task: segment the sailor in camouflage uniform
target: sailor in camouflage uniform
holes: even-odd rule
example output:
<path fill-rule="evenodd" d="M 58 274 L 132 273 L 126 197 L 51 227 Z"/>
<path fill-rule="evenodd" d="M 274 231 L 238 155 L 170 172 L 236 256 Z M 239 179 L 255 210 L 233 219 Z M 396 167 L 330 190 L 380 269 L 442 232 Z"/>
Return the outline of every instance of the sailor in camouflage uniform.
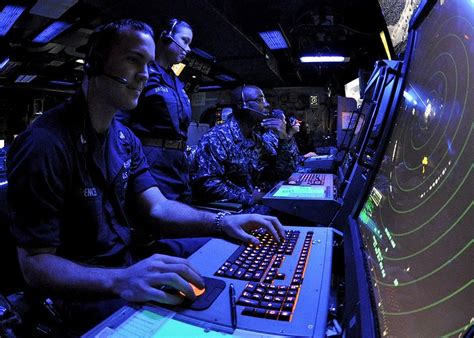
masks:
<path fill-rule="evenodd" d="M 269 106 L 261 89 L 255 86 L 248 86 L 238 87 L 233 93 L 234 112 L 230 118 L 223 124 L 216 126 L 204 135 L 197 149 L 191 165 L 191 176 L 194 200 L 205 202 L 221 201 L 242 203 L 245 208 L 260 202 L 266 190 L 270 188 L 277 182 L 288 177 L 295 169 L 292 159 L 294 149 L 288 141 L 286 131 L 286 125 L 284 120 L 270 117 Z"/>

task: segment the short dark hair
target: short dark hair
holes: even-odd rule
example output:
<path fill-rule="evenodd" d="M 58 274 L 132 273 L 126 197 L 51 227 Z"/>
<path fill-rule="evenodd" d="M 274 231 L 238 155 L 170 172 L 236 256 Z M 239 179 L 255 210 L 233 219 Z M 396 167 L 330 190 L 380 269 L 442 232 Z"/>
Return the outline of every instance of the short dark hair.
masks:
<path fill-rule="evenodd" d="M 147 24 L 138 20 L 128 19 L 122 19 L 98 27 L 91 35 L 89 38 L 85 60 L 85 64 L 93 67 L 94 71 L 101 68 L 108 57 L 111 49 L 122 36 L 123 33 L 126 28 L 131 28 L 136 31 L 142 32 L 154 38 L 154 34 L 152 28 Z"/>
<path fill-rule="evenodd" d="M 172 18 L 167 21 L 166 26 L 160 29 L 161 33 L 160 37 L 163 33 L 173 35 L 177 30 L 177 29 L 182 27 L 190 29 L 192 32 L 192 28 L 190 24 L 185 21 L 176 18 Z"/>

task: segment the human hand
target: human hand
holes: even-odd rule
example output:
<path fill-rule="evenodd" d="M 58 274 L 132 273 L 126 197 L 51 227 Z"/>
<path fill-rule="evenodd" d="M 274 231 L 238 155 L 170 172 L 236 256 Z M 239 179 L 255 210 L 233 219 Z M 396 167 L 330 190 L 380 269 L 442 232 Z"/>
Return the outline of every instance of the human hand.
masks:
<path fill-rule="evenodd" d="M 302 156 L 305 158 L 316 156 L 318 155 L 314 152 L 309 152 L 305 154 Z"/>
<path fill-rule="evenodd" d="M 182 303 L 184 299 L 182 296 L 168 293 L 159 289 L 162 286 L 168 286 L 175 289 L 191 300 L 196 298 L 190 283 L 201 289 L 205 287 L 204 282 L 201 276 L 190 264 L 188 260 L 182 258 L 163 255 L 155 254 L 127 268 L 120 270 L 120 275 L 114 282 L 113 288 L 115 293 L 125 300 L 135 302 L 144 302 L 152 300 L 161 303 L 174 305 Z"/>
<path fill-rule="evenodd" d="M 248 233 L 249 231 L 264 227 L 278 242 L 286 236 L 284 229 L 278 218 L 272 216 L 257 214 L 236 214 L 225 216 L 222 220 L 222 230 L 229 236 L 237 239 L 249 244 L 257 245 L 261 244 L 258 239 Z"/>
<path fill-rule="evenodd" d="M 269 118 L 262 120 L 261 125 L 266 129 L 275 130 L 278 134 L 279 139 L 287 139 L 288 137 L 286 130 L 286 121 L 278 118 Z"/>

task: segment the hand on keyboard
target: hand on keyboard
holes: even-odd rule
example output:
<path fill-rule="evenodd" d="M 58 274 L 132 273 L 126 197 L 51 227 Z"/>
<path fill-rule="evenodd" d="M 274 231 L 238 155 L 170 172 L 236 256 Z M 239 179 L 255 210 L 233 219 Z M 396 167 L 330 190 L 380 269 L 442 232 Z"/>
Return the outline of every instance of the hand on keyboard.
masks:
<path fill-rule="evenodd" d="M 259 245 L 260 243 L 258 239 L 250 234 L 248 233 L 252 230 L 260 228 L 264 228 L 279 242 L 285 235 L 283 227 L 279 220 L 275 217 L 266 215 L 254 214 L 239 214 L 235 215 L 229 215 L 223 218 L 222 223 L 223 231 L 229 236 L 249 244 Z"/>

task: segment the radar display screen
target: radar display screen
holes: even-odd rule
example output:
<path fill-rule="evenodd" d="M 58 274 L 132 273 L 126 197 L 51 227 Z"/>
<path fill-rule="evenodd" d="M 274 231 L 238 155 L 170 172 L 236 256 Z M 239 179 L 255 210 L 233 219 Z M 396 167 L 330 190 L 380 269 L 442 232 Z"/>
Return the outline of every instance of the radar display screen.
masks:
<path fill-rule="evenodd" d="M 474 157 L 473 136 L 474 94 L 474 1 L 447 1 L 437 1 L 414 32 L 413 49 L 406 74 L 405 88 L 399 102 L 397 118 L 380 166 L 369 194 L 357 218 L 363 242 L 381 337 L 450 336 L 454 337 L 463 336 L 474 322 L 474 297 L 473 202 L 474 190 L 472 170 Z"/>

